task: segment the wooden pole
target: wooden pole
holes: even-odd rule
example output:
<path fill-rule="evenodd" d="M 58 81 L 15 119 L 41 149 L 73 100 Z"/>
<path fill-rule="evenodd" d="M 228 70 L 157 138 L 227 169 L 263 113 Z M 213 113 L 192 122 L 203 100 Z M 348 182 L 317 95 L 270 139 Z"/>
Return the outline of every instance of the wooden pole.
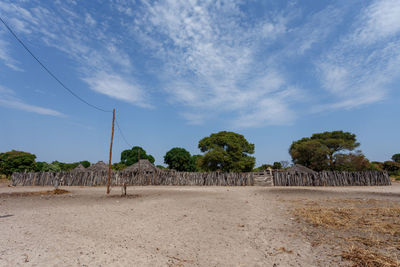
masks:
<path fill-rule="evenodd" d="M 107 184 L 107 194 L 111 193 L 110 192 L 111 176 L 111 168 L 112 150 L 113 141 L 114 131 L 115 113 L 115 107 L 113 110 L 112 128 L 111 141 L 110 146 L 109 163 L 108 179 Z"/>

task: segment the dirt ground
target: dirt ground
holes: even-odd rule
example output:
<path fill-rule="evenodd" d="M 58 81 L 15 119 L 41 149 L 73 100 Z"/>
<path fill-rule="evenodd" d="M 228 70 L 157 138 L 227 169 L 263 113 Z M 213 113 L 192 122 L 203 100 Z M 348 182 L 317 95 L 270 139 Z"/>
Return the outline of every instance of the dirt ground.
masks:
<path fill-rule="evenodd" d="M 383 203 L 389 201 L 400 205 L 400 183 L 394 185 L 385 187 L 343 187 L 339 188 L 271 187 L 186 187 L 162 186 L 128 187 L 128 197 L 120 198 L 121 188 L 113 188 L 110 196 L 105 196 L 105 187 L 61 187 L 71 192 L 63 195 L 43 195 L 37 194 L 25 195 L 9 193 L 53 190 L 51 187 L 14 187 L 0 186 L 0 266 L 200 266 L 345 266 L 347 263 L 333 253 L 329 246 L 315 246 L 305 230 L 311 226 L 298 222 L 292 213 L 302 202 L 359 199 L 372 199 Z"/>

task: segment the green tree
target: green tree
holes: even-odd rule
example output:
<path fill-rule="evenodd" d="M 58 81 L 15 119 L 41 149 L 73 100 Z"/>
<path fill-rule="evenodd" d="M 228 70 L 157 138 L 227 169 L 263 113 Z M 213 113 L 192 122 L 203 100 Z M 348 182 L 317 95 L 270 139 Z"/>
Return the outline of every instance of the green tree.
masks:
<path fill-rule="evenodd" d="M 82 164 L 83 167 L 87 168 L 92 164 L 88 161 L 86 160 L 84 161 L 80 161 L 78 165 L 81 164 Z"/>
<path fill-rule="evenodd" d="M 2 153 L 0 155 L 0 173 L 5 175 L 9 177 L 13 172 L 15 172 L 34 171 L 36 162 L 35 163 L 36 155 L 26 152 L 13 150 L 8 152 Z"/>
<path fill-rule="evenodd" d="M 157 168 L 162 170 L 163 169 L 167 169 L 162 165 L 156 165 Z"/>
<path fill-rule="evenodd" d="M 267 170 L 269 168 L 271 168 L 271 170 L 273 166 L 269 164 L 262 164 L 262 165 L 258 167 L 253 169 L 254 172 L 259 172 Z"/>
<path fill-rule="evenodd" d="M 36 162 L 35 171 L 36 172 L 57 172 L 62 170 L 56 165 L 50 163 L 44 162 Z"/>
<path fill-rule="evenodd" d="M 195 161 L 194 160 L 188 151 L 183 148 L 175 147 L 168 151 L 164 157 L 164 163 L 166 163 L 167 164 L 169 169 L 173 169 L 178 171 L 182 171 L 191 172 L 196 171 Z"/>
<path fill-rule="evenodd" d="M 311 140 L 308 138 L 304 138 L 298 141 L 293 142 L 289 150 L 291 156 L 294 163 L 303 165 L 316 171 L 320 171 L 323 170 L 328 169 L 329 165 L 327 157 L 328 152 L 326 147 L 322 145 L 319 141 L 315 140 Z"/>
<path fill-rule="evenodd" d="M 116 171 L 120 171 L 127 167 L 125 164 L 119 163 L 115 163 L 111 165 L 111 168 Z"/>
<path fill-rule="evenodd" d="M 282 164 L 279 162 L 274 162 L 272 168 L 275 169 L 281 169 L 282 168 Z"/>
<path fill-rule="evenodd" d="M 400 175 L 400 163 L 399 163 L 392 161 L 385 161 L 383 165 L 384 170 L 385 170 L 391 175 Z"/>
<path fill-rule="evenodd" d="M 384 169 L 384 163 L 382 162 L 375 161 L 371 162 L 371 168 L 372 170 L 383 171 Z"/>
<path fill-rule="evenodd" d="M 400 153 L 396 154 L 395 153 L 392 157 L 392 160 L 398 163 L 400 163 Z"/>
<path fill-rule="evenodd" d="M 70 171 L 77 167 L 79 164 L 79 162 L 70 163 L 66 163 L 57 161 L 53 161 L 51 164 L 55 166 L 61 171 Z"/>
<path fill-rule="evenodd" d="M 331 132 L 317 133 L 309 137 L 303 138 L 297 141 L 293 142 L 289 150 L 289 152 L 292 157 L 293 163 L 300 164 L 318 171 L 327 169 L 334 170 L 335 168 L 335 154 L 346 151 L 352 151 L 360 145 L 356 139 L 356 135 L 348 132 L 338 131 Z"/>
<path fill-rule="evenodd" d="M 356 153 L 351 153 L 347 154 L 339 153 L 335 155 L 335 169 L 341 171 L 361 171 L 374 169 L 374 167 L 369 161 L 361 152 L 362 151 L 356 151 Z"/>
<path fill-rule="evenodd" d="M 138 162 L 138 154 L 140 155 L 140 159 L 147 159 L 152 163 L 154 163 L 155 160 L 153 156 L 151 155 L 147 155 L 146 151 L 141 147 L 137 146 L 135 146 L 131 148 L 133 149 L 122 151 L 121 156 L 121 161 L 120 163 L 124 164 L 127 166 L 129 166 L 137 162 Z"/>
<path fill-rule="evenodd" d="M 218 170 L 226 172 L 249 172 L 254 168 L 255 162 L 255 158 L 248 155 L 254 153 L 254 144 L 250 144 L 244 137 L 245 136 L 232 132 L 222 131 L 220 132 L 211 134 L 211 135 L 200 140 L 198 146 L 201 152 L 205 153 L 201 161 L 201 168 L 207 171 L 216 171 Z"/>
<path fill-rule="evenodd" d="M 203 171 L 202 167 L 201 169 L 202 160 L 203 156 L 201 155 L 192 155 L 192 160 L 194 163 L 195 167 L 195 171 L 198 172 Z"/>

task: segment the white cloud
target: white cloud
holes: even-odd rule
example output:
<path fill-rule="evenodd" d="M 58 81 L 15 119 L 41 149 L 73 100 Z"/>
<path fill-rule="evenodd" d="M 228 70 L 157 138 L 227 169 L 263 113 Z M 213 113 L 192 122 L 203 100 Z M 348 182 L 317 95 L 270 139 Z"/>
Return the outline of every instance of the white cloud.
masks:
<path fill-rule="evenodd" d="M 400 0 L 378 0 L 373 3 L 367 8 L 364 11 L 361 17 L 360 22 L 360 27 L 354 34 L 351 40 L 355 42 L 370 44 L 388 38 L 392 37 L 400 33 Z"/>
<path fill-rule="evenodd" d="M 348 109 L 380 101 L 386 97 L 389 91 L 389 85 L 399 77 L 400 73 L 400 41 L 399 37 L 400 29 L 400 16 L 394 16 L 393 9 L 398 15 L 400 8 L 400 1 L 386 0 L 380 0 L 374 2 L 363 10 L 355 21 L 351 31 L 346 35 L 327 53 L 318 61 L 317 66 L 321 74 L 321 79 L 323 86 L 334 98 L 333 102 L 325 104 L 324 107 L 318 106 L 313 109 L 317 111 L 324 109 L 331 109 L 344 108 Z"/>
<path fill-rule="evenodd" d="M 95 92 L 143 107 L 150 107 L 150 88 L 145 86 L 146 81 L 157 90 L 165 90 L 170 103 L 181 106 L 180 115 L 192 124 L 202 124 L 219 117 L 238 127 L 255 127 L 264 125 L 291 123 L 300 112 L 297 103 L 308 101 L 309 106 L 313 106 L 310 100 L 323 104 L 310 108 L 316 110 L 352 108 L 382 100 L 388 95 L 388 87 L 399 75 L 400 55 L 400 31 L 399 0 L 374 0 L 359 12 L 351 8 L 359 5 L 334 2 L 319 11 L 305 13 L 295 4 L 288 4 L 288 8 L 257 10 L 255 17 L 244 5 L 246 1 L 219 0 L 177 1 L 166 0 L 146 1 L 117 0 L 109 3 L 110 13 L 106 15 L 87 10 L 84 5 L 74 7 L 62 1 L 44 6 L 40 1 L 28 5 L 23 1 L 4 0 L 0 5 L 0 9 L 7 14 L 13 27 L 27 39 L 42 40 L 46 45 L 60 50 L 72 59 L 81 78 Z M 18 68 L 18 62 L 13 61 L 7 42 L 0 36 L 0 59 L 13 68 Z M 310 98 L 299 97 L 309 85 Z M 317 80 L 306 81 L 302 74 Z M 320 81 L 323 91 L 314 85 Z M 349 13 L 357 13 L 356 17 L 348 18 Z"/>
<path fill-rule="evenodd" d="M 89 25 L 90 26 L 95 26 L 97 22 L 93 18 L 89 13 L 86 13 L 85 18 L 85 23 Z"/>
<path fill-rule="evenodd" d="M 139 106 L 145 107 L 149 107 L 145 100 L 145 96 L 142 89 L 137 85 L 132 82 L 128 81 L 117 74 L 113 74 L 102 72 L 100 72 L 93 76 L 84 78 L 83 80 L 88 83 L 91 89 L 97 92 L 104 94 L 113 98 L 121 100 L 135 104 Z"/>
<path fill-rule="evenodd" d="M 21 110 L 33 113 L 37 113 L 37 114 L 54 116 L 61 117 L 65 117 L 65 115 L 64 114 L 52 109 L 42 107 L 29 104 L 23 102 L 23 101 L 16 97 L 14 91 L 11 90 L 4 87 L 0 86 L 0 106 L 6 107 L 9 108 Z"/>
<path fill-rule="evenodd" d="M 2 61 L 4 65 L 16 71 L 22 71 L 24 70 L 20 68 L 17 60 L 16 60 L 11 56 L 11 52 L 9 46 L 10 46 L 9 43 L 2 39 L 3 38 L 4 38 L 3 34 L 5 33 L 0 30 L 0 61 Z"/>
<path fill-rule="evenodd" d="M 182 115 L 191 123 L 198 124 L 205 121 L 204 116 L 198 116 L 199 112 L 217 115 L 229 113 L 233 121 L 242 120 L 241 113 L 251 112 L 265 117 L 263 123 L 277 123 L 271 116 L 265 116 L 266 109 L 260 110 L 251 108 L 262 101 L 271 106 L 280 106 L 280 109 L 269 108 L 275 115 L 279 114 L 283 121 L 287 122 L 294 116 L 290 115 L 290 106 L 286 104 L 287 98 L 283 97 L 278 100 L 272 94 L 287 89 L 289 85 L 285 78 L 273 68 L 265 68 L 265 62 L 259 62 L 258 53 L 279 36 L 286 32 L 286 19 L 280 14 L 274 15 L 272 19 L 265 18 L 253 23 L 245 23 L 242 18 L 245 14 L 241 10 L 239 1 L 220 1 L 216 3 L 205 1 L 157 1 L 151 4 L 147 3 L 136 22 L 144 43 L 156 50 L 156 54 L 166 63 L 163 67 L 163 74 L 166 91 L 170 94 L 172 102 L 183 104 L 190 109 Z"/>
<path fill-rule="evenodd" d="M 44 7 L 38 3 L 33 7 L 25 7 L 25 3 L 21 2 L 12 3 L 11 1 L 5 1 L 0 3 L 0 10 L 4 11 L 8 17 L 12 17 L 10 24 L 15 30 L 19 34 L 23 35 L 25 39 L 29 38 L 40 39 L 48 46 L 53 47 L 63 52 L 76 62 L 78 72 L 81 73 L 82 80 L 88 83 L 90 89 L 113 98 L 126 101 L 133 104 L 144 107 L 150 106 L 146 101 L 144 90 L 138 83 L 135 78 L 135 74 L 129 57 L 125 51 L 119 47 L 120 38 L 117 33 L 108 32 L 106 22 L 98 23 L 90 13 L 82 10 L 83 15 L 78 14 L 79 10 L 71 10 L 71 6 L 63 2 L 59 2 L 51 8 L 58 9 L 57 13 L 48 6 Z M 9 56 L 9 53 L 4 53 L 0 41 L 0 59 L 7 60 L 8 66 L 17 69 L 16 65 Z M 111 87 L 107 89 L 97 81 L 95 79 L 99 78 L 99 73 L 108 73 L 101 77 L 101 81 Z M 68 14 L 65 16 L 55 15 L 58 14 Z"/>

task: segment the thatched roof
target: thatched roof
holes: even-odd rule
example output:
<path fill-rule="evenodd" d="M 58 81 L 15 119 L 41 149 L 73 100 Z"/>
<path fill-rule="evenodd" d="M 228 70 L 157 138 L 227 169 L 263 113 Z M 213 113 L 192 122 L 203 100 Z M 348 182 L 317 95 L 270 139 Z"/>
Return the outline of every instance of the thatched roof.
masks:
<path fill-rule="evenodd" d="M 127 171 L 129 172 L 134 171 L 138 171 L 140 167 L 140 171 L 153 172 L 154 172 L 158 169 L 148 160 L 146 159 L 142 159 L 137 162 L 124 169 L 123 171 Z"/>
<path fill-rule="evenodd" d="M 76 172 L 82 172 L 86 171 L 86 168 L 81 164 L 79 164 L 79 165 L 71 171 Z"/>
<path fill-rule="evenodd" d="M 295 164 L 295 165 L 285 171 L 289 172 L 306 173 L 310 173 L 308 174 L 317 173 L 311 169 L 308 168 L 304 166 L 299 164 Z"/>
<path fill-rule="evenodd" d="M 108 169 L 107 165 L 102 161 L 101 161 L 97 162 L 98 163 L 92 165 L 85 170 L 89 171 L 93 171 L 95 172 L 102 171 L 107 171 Z"/>

